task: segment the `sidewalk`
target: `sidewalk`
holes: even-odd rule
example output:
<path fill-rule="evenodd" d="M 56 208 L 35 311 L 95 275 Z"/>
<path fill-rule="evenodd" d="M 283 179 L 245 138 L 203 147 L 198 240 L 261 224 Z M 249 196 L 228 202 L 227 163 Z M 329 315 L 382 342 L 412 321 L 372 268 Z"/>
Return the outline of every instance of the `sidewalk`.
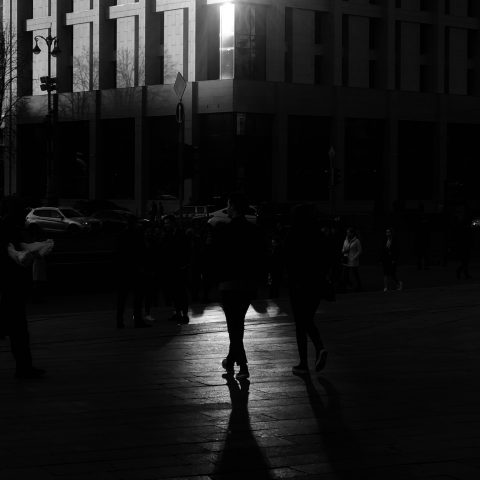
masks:
<path fill-rule="evenodd" d="M 13 364 L 6 341 L 0 342 L 0 479 L 5 480 L 30 479 L 41 480 L 257 479 L 272 478 L 321 479 L 480 479 L 480 445 L 479 328 L 480 302 L 476 283 L 413 289 L 385 294 L 379 291 L 340 295 L 337 303 L 322 303 L 317 320 L 330 353 L 324 373 L 304 378 L 291 375 L 291 367 L 297 360 L 295 336 L 286 300 L 256 302 L 247 315 L 246 346 L 251 372 L 250 383 L 226 382 L 220 364 L 228 345 L 223 315 L 217 304 L 195 308 L 189 325 L 179 326 L 160 320 L 150 329 L 114 329 L 112 308 L 79 312 L 76 302 L 53 314 L 34 313 L 31 317 L 32 346 L 36 364 L 48 370 L 48 376 L 40 381 L 20 381 L 13 379 Z"/>

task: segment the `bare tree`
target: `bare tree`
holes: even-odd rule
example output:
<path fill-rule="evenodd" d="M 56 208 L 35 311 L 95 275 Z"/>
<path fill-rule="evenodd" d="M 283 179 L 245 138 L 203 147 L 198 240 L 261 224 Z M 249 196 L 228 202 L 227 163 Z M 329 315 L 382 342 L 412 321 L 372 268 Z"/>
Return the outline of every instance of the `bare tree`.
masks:
<path fill-rule="evenodd" d="M 4 24 L 0 34 L 0 94 L 1 116 L 2 127 L 4 127 L 6 120 L 12 117 L 16 114 L 21 99 L 17 94 L 17 86 L 18 74 L 21 61 L 18 54 L 17 39 L 15 32 L 8 24 Z"/>

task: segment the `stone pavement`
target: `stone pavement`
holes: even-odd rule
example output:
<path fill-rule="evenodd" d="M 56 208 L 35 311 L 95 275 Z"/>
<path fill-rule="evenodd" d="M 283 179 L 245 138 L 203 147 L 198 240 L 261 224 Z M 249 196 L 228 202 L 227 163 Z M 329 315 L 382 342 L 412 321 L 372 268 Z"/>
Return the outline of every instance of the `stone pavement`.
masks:
<path fill-rule="evenodd" d="M 49 313 L 48 304 L 31 313 L 31 334 L 35 363 L 49 371 L 43 380 L 20 381 L 13 378 L 13 364 L 6 340 L 0 340 L 0 480 L 33 480 L 266 479 L 284 478 L 341 480 L 348 479 L 480 479 L 480 309 L 479 284 L 464 284 L 412 289 L 401 292 L 370 292 L 340 295 L 337 302 L 321 304 L 317 320 L 330 353 L 325 371 L 302 378 L 291 374 L 291 367 L 297 360 L 294 329 L 286 301 L 257 300 L 247 316 L 246 345 L 251 374 L 249 383 L 224 380 L 220 364 L 228 345 L 222 312 L 217 304 L 194 306 L 190 325 L 176 326 L 166 320 L 167 311 L 159 310 L 154 328 L 116 330 L 113 310 L 65 305 L 62 312 Z"/>

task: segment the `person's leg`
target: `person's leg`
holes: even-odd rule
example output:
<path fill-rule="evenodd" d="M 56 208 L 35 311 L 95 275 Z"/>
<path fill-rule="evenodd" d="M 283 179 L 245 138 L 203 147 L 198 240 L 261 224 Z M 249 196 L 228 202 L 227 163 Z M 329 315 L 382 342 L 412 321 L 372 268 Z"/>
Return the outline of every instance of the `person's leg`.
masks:
<path fill-rule="evenodd" d="M 355 279 L 356 285 L 356 289 L 357 291 L 361 291 L 362 289 L 362 283 L 360 277 L 359 271 L 359 267 L 350 267 L 352 270 L 353 275 Z"/>
<path fill-rule="evenodd" d="M 305 304 L 305 297 L 300 286 L 290 286 L 289 290 L 290 298 L 290 302 L 295 323 L 296 339 L 298 353 L 300 362 L 298 366 L 301 370 L 308 368 L 308 350 L 307 337 L 306 318 L 308 315 L 308 309 Z"/>
<path fill-rule="evenodd" d="M 225 314 L 230 341 L 229 352 L 227 356 L 227 363 L 232 366 L 235 362 L 240 366 L 244 366 L 248 363 L 243 343 L 244 335 L 244 323 L 246 314 L 251 300 L 249 296 L 246 292 L 232 291 L 226 291 L 222 293 L 222 307 Z"/>
<path fill-rule="evenodd" d="M 30 376 L 32 372 L 36 371 L 40 373 L 44 372 L 33 368 L 32 361 L 32 357 L 30 347 L 30 339 L 28 329 L 28 324 L 26 316 L 25 303 L 24 299 L 15 296 L 14 300 L 7 309 L 8 314 L 12 316 L 11 320 L 9 336 L 10 336 L 11 350 L 16 362 L 16 377 Z"/>

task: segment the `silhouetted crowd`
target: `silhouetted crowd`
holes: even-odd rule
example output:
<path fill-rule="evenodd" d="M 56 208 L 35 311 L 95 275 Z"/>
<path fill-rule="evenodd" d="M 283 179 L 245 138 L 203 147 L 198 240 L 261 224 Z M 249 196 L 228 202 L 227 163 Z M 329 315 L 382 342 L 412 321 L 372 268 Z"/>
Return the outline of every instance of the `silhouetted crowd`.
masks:
<path fill-rule="evenodd" d="M 151 213 L 149 222 L 139 222 L 133 215 L 119 234 L 115 245 L 114 274 L 117 298 L 116 307 L 116 325 L 119 330 L 125 328 L 127 305 L 130 298 L 133 305 L 133 324 L 135 328 L 151 327 L 155 320 L 153 313 L 163 295 L 162 303 L 173 308 L 169 319 L 179 324 L 189 324 L 189 303 L 200 301 L 207 304 L 213 297 L 220 302 L 225 315 L 230 342 L 229 352 L 221 363 L 227 375 L 233 375 L 235 364 L 240 367 L 237 378 L 249 377 L 248 364 L 243 342 L 245 316 L 251 302 L 257 297 L 260 288 L 270 298 L 275 298 L 287 291 L 294 321 L 300 362 L 292 368 L 297 375 L 308 372 L 307 344 L 310 337 L 315 349 L 315 368 L 318 372 L 325 367 L 327 351 L 314 320 L 320 301 L 334 301 L 336 292 L 363 291 L 360 268 L 363 249 L 360 237 L 352 226 L 344 227 L 340 219 L 322 217 L 314 204 L 297 205 L 292 212 L 289 226 L 278 223 L 266 231 L 247 220 L 248 201 L 242 193 L 232 193 L 228 198 L 228 220 L 213 226 L 205 222 L 187 224 L 173 215 L 159 215 L 157 210 Z M 43 375 L 44 371 L 33 366 L 30 352 L 26 305 L 34 280 L 44 279 L 45 258 L 55 246 L 52 240 L 28 238 L 25 228 L 25 210 L 18 197 L 3 198 L 1 206 L 0 239 L 0 337 L 10 337 L 11 349 L 16 361 L 16 376 L 20 378 L 35 378 Z M 384 230 L 378 249 L 378 262 L 383 272 L 383 291 L 403 290 L 397 271 L 401 251 L 395 228 L 389 227 Z M 457 277 L 470 278 L 469 266 L 472 247 L 471 217 L 466 209 L 452 228 L 454 234 L 445 244 L 445 263 L 453 248 L 458 260 Z M 430 227 L 428 218 L 422 214 L 418 216 L 414 234 L 414 248 L 418 269 L 429 269 Z"/>

